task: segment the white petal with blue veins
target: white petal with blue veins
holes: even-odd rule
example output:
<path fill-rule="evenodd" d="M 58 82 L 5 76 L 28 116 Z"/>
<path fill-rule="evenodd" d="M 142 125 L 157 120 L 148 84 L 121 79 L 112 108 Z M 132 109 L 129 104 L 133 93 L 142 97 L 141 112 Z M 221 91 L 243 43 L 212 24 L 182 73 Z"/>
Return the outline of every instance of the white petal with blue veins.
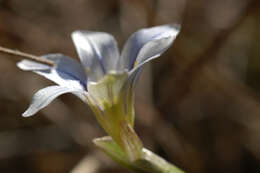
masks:
<path fill-rule="evenodd" d="M 56 98 L 61 95 L 67 93 L 71 93 L 76 92 L 78 95 L 81 91 L 66 87 L 62 86 L 50 86 L 48 87 L 47 87 L 38 91 L 33 97 L 31 103 L 29 107 L 23 114 L 24 117 L 28 117 L 33 115 L 37 113 L 37 112 L 45 107 L 49 104 Z"/>
<path fill-rule="evenodd" d="M 23 70 L 29 70 L 41 75 L 54 82 L 60 85 L 75 88 L 82 89 L 86 88 L 87 79 L 83 68 L 81 64 L 80 64 L 75 60 L 69 57 L 65 56 L 61 54 L 50 54 L 42 56 L 42 57 L 47 59 L 53 61 L 56 65 L 53 67 L 39 63 L 32 61 L 27 60 L 23 60 L 17 63 L 17 66 Z"/>
<path fill-rule="evenodd" d="M 102 32 L 79 31 L 74 31 L 72 34 L 72 38 L 76 47 L 78 53 L 82 63 L 88 72 L 88 77 L 90 81 L 96 81 L 104 76 L 107 72 L 112 71 L 116 69 L 116 64 L 119 58 L 119 53 L 116 41 L 112 35 Z"/>
<path fill-rule="evenodd" d="M 163 26 L 159 26 L 150 28 L 142 29 L 138 31 L 131 35 L 131 36 L 126 43 L 123 49 L 122 54 L 119 60 L 118 66 L 118 70 L 125 70 L 123 69 L 131 70 L 136 64 L 141 63 L 145 61 L 150 58 L 154 58 L 160 56 L 171 44 L 179 32 L 180 28 L 179 26 L 165 25 L 161 25 Z"/>

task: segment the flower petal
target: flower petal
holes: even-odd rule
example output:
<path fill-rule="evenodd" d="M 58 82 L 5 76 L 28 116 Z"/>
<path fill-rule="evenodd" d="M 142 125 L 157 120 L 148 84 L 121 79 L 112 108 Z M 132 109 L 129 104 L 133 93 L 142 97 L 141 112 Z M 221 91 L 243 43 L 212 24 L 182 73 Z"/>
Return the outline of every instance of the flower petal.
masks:
<path fill-rule="evenodd" d="M 169 48 L 172 43 L 174 39 L 173 37 L 165 37 L 167 38 L 163 38 L 156 40 L 154 40 L 150 42 L 143 46 L 143 47 L 140 51 L 138 55 L 134 64 L 134 65 L 130 71 L 130 73 L 132 73 L 138 69 L 139 69 L 146 63 L 156 58 L 157 58 Z"/>
<path fill-rule="evenodd" d="M 23 114 L 24 117 L 28 117 L 33 115 L 39 111 L 41 109 L 42 109 L 52 102 L 55 98 L 63 94 L 73 92 L 79 93 L 81 91 L 75 89 L 62 86 L 50 86 L 40 90 L 33 96 L 32 101 L 29 107 Z"/>
<path fill-rule="evenodd" d="M 25 71 L 40 70 L 48 70 L 52 67 L 51 66 L 43 64 L 28 60 L 25 59 L 17 63 L 17 66 L 21 69 Z"/>
<path fill-rule="evenodd" d="M 119 53 L 116 41 L 112 35 L 102 32 L 79 31 L 74 31 L 72 34 L 72 38 L 76 47 L 78 53 L 82 63 L 88 72 L 88 78 L 92 81 L 96 81 L 101 78 L 104 74 L 108 72 L 116 69 L 116 64 L 119 58 Z"/>
<path fill-rule="evenodd" d="M 123 70 L 125 69 L 130 70 L 134 68 L 137 64 L 143 63 L 148 60 L 148 59 L 157 57 L 161 55 L 171 44 L 176 37 L 179 32 L 180 28 L 179 26 L 175 25 L 176 26 L 168 25 L 164 25 L 160 26 L 154 27 L 140 30 L 133 34 L 132 35 L 128 40 L 125 45 L 123 49 L 122 54 L 119 60 L 118 66 L 118 70 Z"/>
<path fill-rule="evenodd" d="M 25 70 L 29 70 L 34 72 L 45 77 L 50 80 L 51 80 L 60 85 L 78 88 L 83 89 L 81 88 L 86 88 L 86 81 L 87 81 L 85 73 L 83 67 L 75 60 L 71 58 L 61 54 L 49 54 L 42 56 L 42 57 L 52 61 L 55 62 L 56 65 L 53 67 L 36 62 L 28 60 L 23 60 L 17 63 L 17 65 L 20 69 Z"/>

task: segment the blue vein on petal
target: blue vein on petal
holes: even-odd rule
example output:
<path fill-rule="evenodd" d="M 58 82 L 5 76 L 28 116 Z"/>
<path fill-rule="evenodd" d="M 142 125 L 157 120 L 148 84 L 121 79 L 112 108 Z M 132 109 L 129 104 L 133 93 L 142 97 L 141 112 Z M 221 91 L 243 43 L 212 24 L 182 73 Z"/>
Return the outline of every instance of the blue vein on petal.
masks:
<path fill-rule="evenodd" d="M 72 74 L 74 73 L 70 73 L 65 71 L 59 71 L 61 72 L 57 71 L 57 73 L 63 73 L 75 79 L 75 80 L 79 81 L 79 83 L 83 86 L 86 91 L 87 91 L 87 86 L 85 82 L 87 81 L 83 81 L 74 75 Z"/>
<path fill-rule="evenodd" d="M 67 79 L 63 76 L 61 75 L 64 74 L 71 77 L 71 78 L 76 80 L 80 82 L 79 83 L 83 86 L 86 91 L 87 91 L 87 85 L 86 84 L 87 78 L 86 81 L 83 81 L 74 75 L 72 74 L 74 73 L 71 73 L 64 71 L 56 69 L 57 73 L 61 76 L 61 78 L 65 79 L 63 78 Z M 46 72 L 50 73 L 50 70 L 38 70 L 42 72 Z"/>
<path fill-rule="evenodd" d="M 106 70 L 102 61 L 102 55 L 101 57 L 99 50 L 98 52 L 98 47 L 97 49 L 95 45 L 93 45 L 92 41 L 87 38 L 89 41 L 91 47 L 94 51 L 96 55 L 98 58 L 97 58 L 102 70 L 104 74 L 106 74 Z"/>

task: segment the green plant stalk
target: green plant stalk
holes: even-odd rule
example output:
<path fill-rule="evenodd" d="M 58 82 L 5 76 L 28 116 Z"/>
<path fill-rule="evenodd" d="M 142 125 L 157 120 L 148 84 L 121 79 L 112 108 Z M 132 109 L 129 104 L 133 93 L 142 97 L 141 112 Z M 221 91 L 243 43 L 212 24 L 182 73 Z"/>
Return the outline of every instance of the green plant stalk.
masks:
<path fill-rule="evenodd" d="M 93 141 L 96 145 L 100 148 L 110 157 L 121 165 L 129 169 L 139 173 L 145 173 L 143 172 L 152 173 L 184 173 L 184 171 L 183 171 L 174 165 L 168 162 L 159 156 L 145 148 L 142 149 L 142 154 L 140 158 L 134 161 L 130 161 L 127 156 L 121 148 L 114 141 L 110 136 L 105 136 L 107 137 L 98 138 Z"/>
<path fill-rule="evenodd" d="M 126 82 L 128 75 L 127 73 L 113 74 L 112 72 L 107 75 L 97 83 L 92 83 L 88 85 L 88 89 L 94 99 L 89 100 L 89 104 L 93 111 L 99 123 L 107 133 L 108 135 L 112 137 L 115 142 L 119 145 L 127 156 L 129 160 L 134 161 L 141 157 L 142 143 L 136 134 L 133 128 L 134 124 L 134 113 L 133 94 L 132 90 Z"/>
<path fill-rule="evenodd" d="M 127 73 L 116 74 L 112 73 L 107 75 L 97 83 L 88 83 L 88 90 L 92 96 L 88 101 L 88 102 L 101 126 L 102 126 L 109 136 L 101 138 L 95 139 L 94 143 L 113 159 L 126 167 L 137 172 L 160 173 L 184 173 L 180 169 L 166 161 L 152 152 L 144 148 L 142 142 L 134 131 L 134 115 L 133 92 L 133 88 L 125 83 L 128 77 Z"/>
<path fill-rule="evenodd" d="M 149 150 L 145 148 L 143 148 L 142 151 L 142 157 L 139 161 L 138 159 L 135 164 L 139 167 L 141 167 L 139 168 L 148 172 L 157 173 L 185 173 L 181 169 L 170 163 L 165 160 L 159 156 Z"/>

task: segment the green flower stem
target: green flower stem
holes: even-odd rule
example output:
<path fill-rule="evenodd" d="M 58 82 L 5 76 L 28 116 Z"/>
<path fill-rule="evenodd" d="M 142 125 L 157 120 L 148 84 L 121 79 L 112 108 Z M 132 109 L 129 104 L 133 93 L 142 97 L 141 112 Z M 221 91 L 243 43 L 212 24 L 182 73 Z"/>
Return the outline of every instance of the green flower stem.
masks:
<path fill-rule="evenodd" d="M 107 136 L 108 137 L 98 138 L 94 140 L 94 143 L 100 148 L 109 156 L 114 160 L 118 162 L 121 165 L 136 172 L 145 173 L 143 172 L 152 173 L 183 173 L 185 172 L 178 168 L 174 165 L 168 162 L 159 156 L 155 154 L 147 149 L 143 148 L 142 151 L 141 157 L 134 161 L 130 161 L 127 156 L 121 148 L 115 143 L 111 137 Z"/>
<path fill-rule="evenodd" d="M 88 102 L 96 116 L 97 120 L 107 133 L 108 137 L 99 138 L 94 140 L 94 143 L 113 159 L 120 163 L 122 165 L 137 172 L 160 173 L 181 173 L 184 172 L 150 151 L 144 148 L 142 142 L 134 131 L 134 113 L 133 94 L 133 90 L 129 84 L 125 83 L 129 74 L 125 73 L 116 74 L 112 73 L 105 75 L 105 77 L 97 83 L 88 83 L 88 91 L 92 97 L 87 97 L 89 98 Z"/>
<path fill-rule="evenodd" d="M 165 160 L 159 156 L 152 152 L 147 149 L 143 148 L 142 151 L 142 158 L 136 161 L 135 164 L 136 165 L 141 169 L 147 171 L 147 172 L 156 173 L 183 173 L 185 172 Z"/>

